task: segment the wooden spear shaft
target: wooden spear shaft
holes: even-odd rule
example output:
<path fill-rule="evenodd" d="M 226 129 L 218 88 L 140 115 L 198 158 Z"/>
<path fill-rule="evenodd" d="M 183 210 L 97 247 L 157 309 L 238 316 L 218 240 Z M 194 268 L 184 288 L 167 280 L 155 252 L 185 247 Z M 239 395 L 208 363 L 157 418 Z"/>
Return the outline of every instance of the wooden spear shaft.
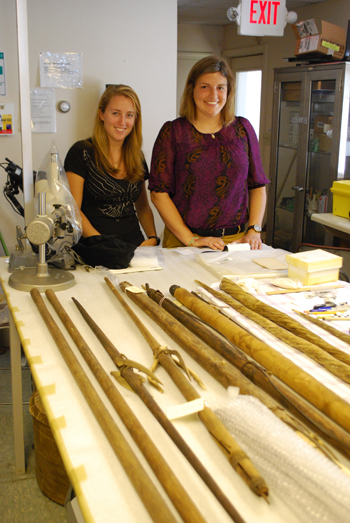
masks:
<path fill-rule="evenodd" d="M 346 343 L 350 345 L 350 335 L 343 332 L 330 325 L 325 323 L 324 321 L 319 319 L 315 317 L 310 314 L 306 314 L 296 310 L 292 311 L 296 313 L 298 313 L 297 314 L 325 330 Z"/>
<path fill-rule="evenodd" d="M 166 297 L 159 291 L 147 287 L 147 293 L 153 301 L 160 302 L 162 307 L 191 331 L 242 372 L 245 376 L 275 399 L 295 416 L 315 430 L 348 458 L 350 454 L 350 435 L 326 416 L 325 416 L 274 376 L 266 373 L 265 369 L 257 363 L 249 364 L 250 361 L 243 351 L 223 337 L 219 336 L 202 321 L 195 316 L 182 309 Z M 216 293 L 201 282 L 200 284 L 209 292 L 218 297 Z M 244 393 L 244 389 L 240 392 Z"/>
<path fill-rule="evenodd" d="M 173 296 L 212 326 L 218 330 L 226 337 L 259 363 L 311 403 L 338 424 L 350 434 L 350 405 L 344 400 L 280 353 L 259 340 L 247 332 L 228 318 L 217 312 L 210 306 L 191 294 L 186 289 L 173 285 L 170 290 Z"/>
<path fill-rule="evenodd" d="M 166 523 L 170 522 L 175 523 L 176 521 L 166 504 L 127 442 L 125 438 L 100 398 L 53 318 L 47 308 L 38 290 L 34 288 L 29 292 L 68 367 L 88 404 L 124 469 L 134 487 L 144 504 L 150 516 L 155 523 Z"/>
<path fill-rule="evenodd" d="M 197 413 L 199 418 L 219 445 L 219 447 L 229 459 L 230 463 L 255 494 L 267 498 L 268 489 L 264 480 L 255 468 L 246 454 L 237 443 L 218 417 L 214 413 L 209 407 L 205 406 L 203 410 Z M 131 318 L 151 348 L 153 353 L 184 396 L 189 401 L 201 398 L 200 394 L 196 390 L 189 382 L 183 373 L 174 362 L 172 358 L 166 351 L 162 350 L 161 346 L 130 307 L 109 279 L 105 278 L 106 282 L 124 309 Z"/>
<path fill-rule="evenodd" d="M 168 335 L 173 339 L 205 369 L 226 388 L 231 385 L 239 388 L 242 394 L 252 395 L 258 399 L 280 419 L 286 423 L 296 431 L 302 432 L 313 444 L 319 445 L 319 441 L 314 434 L 292 416 L 274 400 L 275 394 L 268 395 L 253 383 L 247 378 L 236 368 L 225 359 L 225 360 L 206 344 L 202 342 L 199 338 L 187 329 L 176 319 L 158 305 L 154 303 L 143 293 L 136 294 L 131 292 L 127 292 L 129 297 L 135 303 L 159 325 L 163 328 Z M 324 416 L 327 421 L 324 427 L 330 428 L 330 435 L 331 439 L 336 434 L 340 436 L 340 448 L 347 458 L 349 451 L 349 434 L 331 420 Z M 298 405 L 299 395 L 290 389 L 288 397 L 294 397 L 294 404 Z M 247 372 L 252 369 L 255 362 L 245 362 Z M 215 312 L 215 318 L 223 316 L 215 311 L 205 303 L 201 302 Z M 121 288 L 131 286 L 126 282 L 121 282 Z M 216 318 L 212 323 L 212 327 L 216 328 Z M 283 383 L 279 382 L 279 390 L 283 389 Z M 317 410 L 311 404 L 310 408 L 319 414 Z M 272 382 L 268 382 L 272 391 L 273 389 Z M 198 298 L 192 297 L 199 302 Z M 193 296 L 188 292 L 189 297 Z"/>
<path fill-rule="evenodd" d="M 120 370 L 121 375 L 138 395 L 163 428 L 192 466 L 235 523 L 244 523 L 243 519 L 223 492 L 188 445 L 144 386 L 138 375 L 130 368 L 123 366 Z M 117 349 L 90 316 L 77 300 L 73 299 L 83 317 L 118 368 L 118 365 L 122 356 Z"/>
<path fill-rule="evenodd" d="M 138 419 L 121 394 L 112 380 L 103 368 L 68 315 L 52 290 L 47 290 L 45 294 L 82 355 L 113 406 L 127 428 L 129 432 L 140 449 L 185 523 L 206 523 L 204 519 L 179 481 Z"/>
<path fill-rule="evenodd" d="M 322 337 L 318 336 L 293 318 L 273 307 L 263 302 L 254 296 L 245 291 L 239 286 L 227 278 L 223 278 L 220 284 L 220 289 L 224 291 L 247 307 L 296 335 L 316 345 L 345 364 L 350 365 L 350 355 L 325 341 Z"/>
<path fill-rule="evenodd" d="M 128 292 L 128 296 L 132 300 L 151 318 L 179 345 L 200 365 L 220 383 L 226 388 L 230 386 L 234 386 L 239 388 L 242 394 L 252 395 L 258 399 L 278 417 L 283 421 L 291 426 L 296 430 L 301 430 L 303 426 L 299 423 L 278 403 L 271 397 L 245 377 L 242 373 L 225 359 L 224 359 L 206 344 L 188 330 L 182 324 L 149 298 L 145 293 L 136 294 Z M 127 282 L 120 283 L 120 288 L 132 286 Z M 310 438 L 309 431 L 305 430 Z"/>
<path fill-rule="evenodd" d="M 228 305 L 233 309 L 262 327 L 267 331 L 283 342 L 303 353 L 321 365 L 327 370 L 350 385 L 350 366 L 341 361 L 322 349 L 318 346 L 303 338 L 302 334 L 298 336 L 265 317 L 259 314 L 256 310 L 252 310 L 244 305 L 239 301 L 228 295 L 214 290 L 197 280 L 195 281 L 212 294 Z"/>

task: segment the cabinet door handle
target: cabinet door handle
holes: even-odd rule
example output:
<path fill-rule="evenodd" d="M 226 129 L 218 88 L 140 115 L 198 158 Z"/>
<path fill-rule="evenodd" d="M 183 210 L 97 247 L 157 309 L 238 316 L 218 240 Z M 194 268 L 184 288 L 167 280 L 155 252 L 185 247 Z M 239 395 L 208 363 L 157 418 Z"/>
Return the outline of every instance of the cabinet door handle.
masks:
<path fill-rule="evenodd" d="M 295 186 L 294 186 L 290 189 L 300 192 L 304 190 L 304 189 L 303 187 Z"/>

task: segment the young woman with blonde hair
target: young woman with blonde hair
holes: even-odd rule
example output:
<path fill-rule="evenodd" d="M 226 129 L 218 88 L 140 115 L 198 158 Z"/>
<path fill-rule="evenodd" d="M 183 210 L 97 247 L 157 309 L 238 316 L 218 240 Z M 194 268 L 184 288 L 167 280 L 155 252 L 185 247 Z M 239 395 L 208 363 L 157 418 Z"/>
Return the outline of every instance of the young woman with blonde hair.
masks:
<path fill-rule="evenodd" d="M 208 56 L 195 64 L 189 73 L 181 102 L 180 118 L 164 124 L 154 145 L 149 186 L 151 197 L 165 224 L 163 247 L 191 246 L 200 247 L 209 247 L 215 250 L 224 250 L 225 244 L 236 241 L 249 243 L 252 249 L 261 248 L 261 229 L 266 203 L 265 185 L 269 183 L 263 171 L 257 137 L 249 121 L 234 114 L 234 101 L 235 85 L 232 73 L 227 63 L 218 56 Z"/>
<path fill-rule="evenodd" d="M 154 246 L 159 244 L 155 228 L 153 214 L 148 201 L 145 183 L 148 177 L 148 169 L 142 151 L 142 125 L 141 108 L 138 96 L 133 89 L 125 85 L 111 85 L 106 88 L 99 102 L 91 138 L 77 142 L 70 149 L 65 160 L 65 167 L 72 195 L 75 199 L 82 216 L 83 232 L 83 239 L 102 235 L 113 236 L 135 246 Z M 142 234 L 140 224 L 145 232 L 147 239 Z"/>

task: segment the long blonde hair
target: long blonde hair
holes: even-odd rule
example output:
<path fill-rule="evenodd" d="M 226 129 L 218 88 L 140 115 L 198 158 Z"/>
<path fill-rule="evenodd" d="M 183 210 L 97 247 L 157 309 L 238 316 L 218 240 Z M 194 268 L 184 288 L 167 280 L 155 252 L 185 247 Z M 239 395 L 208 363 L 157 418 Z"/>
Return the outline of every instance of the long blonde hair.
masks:
<path fill-rule="evenodd" d="M 132 182 L 142 181 L 144 174 L 144 165 L 143 167 L 144 157 L 141 149 L 142 143 L 142 128 L 141 105 L 138 97 L 134 90 L 130 87 L 122 84 L 116 85 L 109 85 L 101 96 L 95 118 L 92 136 L 92 141 L 94 149 L 96 163 L 99 170 L 108 172 L 112 174 L 116 174 L 120 171 L 109 161 L 109 153 L 110 153 L 108 136 L 105 130 L 103 122 L 100 117 L 100 111 L 104 113 L 111 100 L 115 96 L 124 96 L 130 98 L 134 105 L 136 113 L 135 118 L 135 122 L 131 132 L 125 139 L 122 146 L 122 156 L 125 166 L 128 180 Z"/>
<path fill-rule="evenodd" d="M 221 111 L 223 125 L 226 126 L 235 120 L 235 116 L 234 112 L 235 108 L 235 82 L 234 77 L 230 68 L 226 61 L 216 55 L 212 55 L 202 59 L 195 64 L 189 73 L 181 100 L 180 109 L 180 116 L 187 118 L 192 124 L 196 118 L 196 107 L 193 96 L 193 92 L 197 81 L 199 77 L 205 74 L 219 72 L 227 79 L 227 100 Z"/>

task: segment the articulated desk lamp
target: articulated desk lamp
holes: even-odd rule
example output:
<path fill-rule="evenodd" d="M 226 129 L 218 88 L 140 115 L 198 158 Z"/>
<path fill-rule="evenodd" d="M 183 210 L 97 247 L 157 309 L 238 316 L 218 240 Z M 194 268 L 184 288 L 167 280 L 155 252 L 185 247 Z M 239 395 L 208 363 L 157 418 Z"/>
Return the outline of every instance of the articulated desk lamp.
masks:
<path fill-rule="evenodd" d="M 73 259 L 69 252 L 71 247 L 79 241 L 82 231 L 80 215 L 73 197 L 70 192 L 67 178 L 59 158 L 55 145 L 46 157 L 36 177 L 35 188 L 35 194 L 37 217 L 26 227 L 25 234 L 20 238 L 18 243 L 21 244 L 21 239 L 26 238 L 30 243 L 35 254 L 22 252 L 11 253 L 9 270 L 13 271 L 9 278 L 9 285 L 18 290 L 29 291 L 34 287 L 43 293 L 46 289 L 63 290 L 72 287 L 75 283 L 74 275 L 69 271 L 53 266 L 48 267 L 47 258 L 51 265 L 69 267 L 69 260 Z M 29 264 L 35 267 L 28 267 L 28 259 L 32 260 Z"/>

